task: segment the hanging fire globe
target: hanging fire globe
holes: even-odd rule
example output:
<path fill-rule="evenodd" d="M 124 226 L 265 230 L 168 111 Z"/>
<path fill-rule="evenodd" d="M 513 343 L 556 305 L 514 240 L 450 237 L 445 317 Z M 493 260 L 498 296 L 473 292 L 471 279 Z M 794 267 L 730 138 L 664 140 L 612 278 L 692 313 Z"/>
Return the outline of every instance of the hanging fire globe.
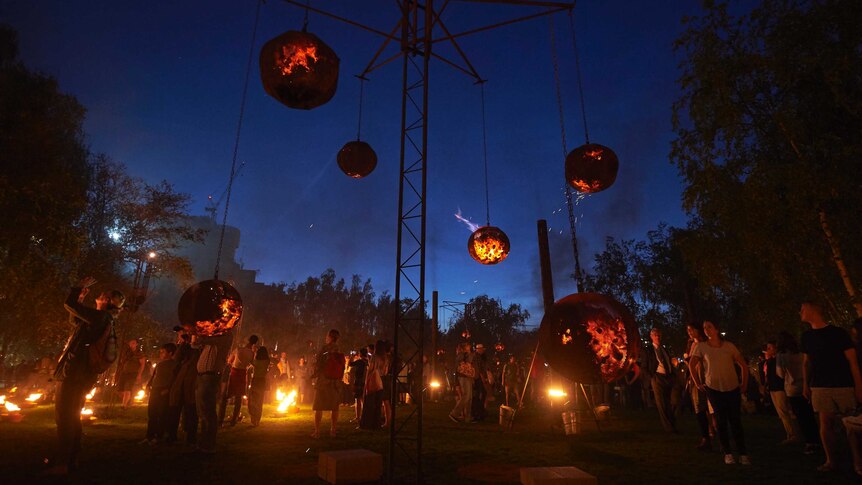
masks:
<path fill-rule="evenodd" d="M 462 332 L 461 336 L 465 339 L 470 339 L 471 335 L 469 331 L 470 330 L 466 330 Z"/>
<path fill-rule="evenodd" d="M 178 316 L 181 323 L 185 325 L 193 325 L 199 335 L 214 336 L 223 334 L 236 326 L 242 314 L 242 300 L 238 291 L 228 283 L 220 280 L 207 280 L 198 283 L 187 289 L 180 299 L 178 307 Z"/>
<path fill-rule="evenodd" d="M 499 228 L 492 226 L 483 226 L 472 233 L 468 241 L 468 250 L 472 258 L 478 262 L 485 265 L 493 265 L 501 262 L 507 257 L 510 250 L 510 243 L 506 234 Z"/>
<path fill-rule="evenodd" d="M 622 304 L 607 296 L 595 293 L 576 293 L 557 301 L 544 317 L 539 330 L 539 340 L 546 360 L 554 371 L 576 382 L 590 384 L 601 381 L 609 383 L 625 375 L 636 360 L 640 349 L 638 330 L 632 315 Z"/>
<path fill-rule="evenodd" d="M 565 174 L 567 183 L 579 192 L 584 193 L 596 193 L 608 188 L 616 181 L 619 165 L 618 157 L 610 148 L 597 144 L 585 144 L 570 152 L 567 156 L 565 162 Z"/>
<path fill-rule="evenodd" d="M 375 168 L 377 164 L 377 158 L 376 154 L 369 144 L 362 141 L 357 140 L 346 143 L 339 152 L 337 156 L 337 161 L 340 168 L 346 175 L 355 178 L 362 178 L 370 174 Z"/>
<path fill-rule="evenodd" d="M 259 59 L 261 79 L 266 93 L 290 108 L 310 110 L 326 103 L 334 96 L 337 86 L 339 70 L 339 59 L 333 50 L 315 35 L 306 32 L 288 31 L 268 41 L 262 48 Z"/>
<path fill-rule="evenodd" d="M 502 352 L 505 350 L 505 346 L 504 344 L 500 342 L 495 345 L 495 351 L 498 352 Z"/>

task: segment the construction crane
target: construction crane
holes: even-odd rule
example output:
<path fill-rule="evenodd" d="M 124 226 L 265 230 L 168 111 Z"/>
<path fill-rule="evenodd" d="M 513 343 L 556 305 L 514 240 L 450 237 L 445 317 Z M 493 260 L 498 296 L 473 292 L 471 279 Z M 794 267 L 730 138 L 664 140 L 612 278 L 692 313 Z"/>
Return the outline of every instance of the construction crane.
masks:
<path fill-rule="evenodd" d="M 227 192 L 227 188 L 226 187 L 216 201 L 212 194 L 208 195 L 208 203 L 204 210 L 209 213 L 210 217 L 213 221 L 216 221 L 216 215 L 221 204 Z M 245 165 L 245 162 L 242 162 L 232 175 L 232 177 L 238 176 L 242 171 Z"/>

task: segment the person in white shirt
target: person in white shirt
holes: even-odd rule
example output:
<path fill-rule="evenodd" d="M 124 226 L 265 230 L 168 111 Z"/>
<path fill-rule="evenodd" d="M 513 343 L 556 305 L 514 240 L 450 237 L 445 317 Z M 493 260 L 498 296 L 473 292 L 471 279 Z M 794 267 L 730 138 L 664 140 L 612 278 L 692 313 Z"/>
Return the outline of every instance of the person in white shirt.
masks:
<path fill-rule="evenodd" d="M 751 465 L 744 441 L 744 435 L 741 420 L 741 389 L 747 388 L 749 374 L 747 364 L 734 344 L 723 339 L 717 325 L 711 321 L 704 321 L 703 330 L 709 340 L 694 344 L 691 352 L 692 378 L 698 388 L 705 391 L 716 415 L 719 438 L 726 464 L 732 464 L 736 462 L 730 448 L 728 424 L 739 454 L 739 462 L 744 465 Z M 740 368 L 742 377 L 741 388 L 735 365 Z"/>

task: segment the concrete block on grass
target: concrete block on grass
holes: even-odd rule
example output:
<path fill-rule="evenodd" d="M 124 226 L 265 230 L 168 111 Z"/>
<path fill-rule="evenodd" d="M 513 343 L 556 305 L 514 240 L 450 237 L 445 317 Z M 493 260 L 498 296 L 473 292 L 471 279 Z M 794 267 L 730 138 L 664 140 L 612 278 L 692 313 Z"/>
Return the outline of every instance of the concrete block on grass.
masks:
<path fill-rule="evenodd" d="M 535 467 L 531 468 L 520 468 L 520 475 L 521 484 L 526 485 L 597 485 L 598 481 L 596 477 L 589 474 L 575 467 Z"/>
<path fill-rule="evenodd" d="M 380 480 L 383 472 L 383 455 L 364 449 L 328 451 L 319 453 L 318 476 L 329 483 L 334 484 L 373 482 Z"/>

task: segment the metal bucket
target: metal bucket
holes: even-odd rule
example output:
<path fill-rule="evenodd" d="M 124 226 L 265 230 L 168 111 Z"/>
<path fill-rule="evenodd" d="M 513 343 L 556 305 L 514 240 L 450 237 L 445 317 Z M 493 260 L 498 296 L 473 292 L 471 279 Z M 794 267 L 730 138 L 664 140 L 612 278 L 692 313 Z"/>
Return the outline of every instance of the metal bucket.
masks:
<path fill-rule="evenodd" d="M 499 412 L 499 425 L 507 428 L 511 427 L 515 412 L 515 409 L 509 406 L 501 405 Z"/>
<path fill-rule="evenodd" d="M 580 433 L 580 425 L 578 417 L 578 413 L 575 411 L 567 411 L 562 413 L 562 417 L 564 430 L 566 435 L 574 435 Z"/>

